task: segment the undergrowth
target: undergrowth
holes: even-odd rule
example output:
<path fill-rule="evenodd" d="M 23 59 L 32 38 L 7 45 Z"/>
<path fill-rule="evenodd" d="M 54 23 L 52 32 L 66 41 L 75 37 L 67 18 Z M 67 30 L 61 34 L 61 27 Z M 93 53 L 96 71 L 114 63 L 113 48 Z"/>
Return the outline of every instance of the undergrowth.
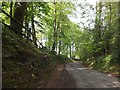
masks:
<path fill-rule="evenodd" d="M 86 60 L 83 60 L 83 63 L 88 66 L 89 66 L 93 69 L 96 69 L 102 72 L 109 73 L 110 73 L 116 76 L 120 76 L 120 72 L 119 74 L 120 68 L 119 69 L 120 65 L 119 63 L 115 63 L 111 62 L 112 60 L 112 55 L 107 55 L 106 57 L 104 56 L 96 58 L 92 58 L 91 60 L 91 58 Z"/>

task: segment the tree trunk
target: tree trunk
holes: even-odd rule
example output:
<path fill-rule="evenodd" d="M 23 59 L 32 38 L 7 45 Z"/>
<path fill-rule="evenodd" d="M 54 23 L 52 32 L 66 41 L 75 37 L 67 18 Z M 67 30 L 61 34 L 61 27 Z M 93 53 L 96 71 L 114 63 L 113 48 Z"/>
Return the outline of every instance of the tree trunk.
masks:
<path fill-rule="evenodd" d="M 61 29 L 61 23 L 59 23 L 59 44 L 58 49 L 59 47 L 58 51 L 59 49 L 58 54 L 60 54 L 61 50 L 61 42 L 62 44 L 61 38 L 61 34 L 62 30 Z"/>
<path fill-rule="evenodd" d="M 53 26 L 53 30 L 54 28 L 53 33 L 53 41 L 52 50 L 55 51 L 57 39 L 56 35 L 57 37 L 56 33 L 57 35 L 56 30 L 56 5 L 55 4 L 56 4 L 54 0 L 54 2 L 55 7 L 54 16 L 55 16 Z"/>
<path fill-rule="evenodd" d="M 33 37 L 33 42 L 35 46 L 37 46 L 36 41 L 36 34 L 34 22 L 34 15 L 32 12 L 32 14 L 31 19 L 32 31 L 33 36 L 32 39 Z M 33 6 L 32 7 L 32 11 L 33 12 Z"/>
<path fill-rule="evenodd" d="M 70 51 L 70 59 L 72 56 L 72 52 L 71 43 L 69 47 L 70 49 L 69 53 Z"/>
<path fill-rule="evenodd" d="M 25 26 L 27 29 L 26 28 L 25 33 L 27 36 L 27 40 L 29 40 L 30 36 L 30 32 L 28 31 L 29 29 L 28 20 L 27 9 L 26 7 L 26 11 L 25 22 Z"/>
<path fill-rule="evenodd" d="M 109 31 L 111 34 L 112 28 L 112 6 L 113 5 L 109 4 L 110 15 L 109 26 Z M 108 35 L 109 38 L 107 39 L 108 43 L 107 41 L 107 45 L 106 49 L 107 47 L 107 53 L 106 51 L 107 55 L 111 50 L 110 49 L 111 44 L 110 46 L 110 39 L 111 39 Z"/>
<path fill-rule="evenodd" d="M 12 12 L 13 2 L 11 2 L 10 5 L 10 16 L 12 17 Z M 11 17 L 10 20 L 10 26 L 12 26 L 12 19 Z"/>
<path fill-rule="evenodd" d="M 117 45 L 118 55 L 118 59 L 117 57 L 118 61 L 117 59 L 118 63 L 120 63 L 120 0 L 118 3 L 118 21 L 119 25 L 118 28 L 118 32 L 117 37 L 118 35 Z M 120 72 L 120 67 L 119 70 Z"/>
<path fill-rule="evenodd" d="M 17 2 L 16 1 L 15 6 L 14 18 L 22 24 L 23 24 L 25 14 L 25 10 L 26 8 L 27 2 Z M 12 27 L 14 30 L 16 34 L 21 34 L 22 32 L 22 26 L 20 25 L 16 22 L 12 20 Z"/>

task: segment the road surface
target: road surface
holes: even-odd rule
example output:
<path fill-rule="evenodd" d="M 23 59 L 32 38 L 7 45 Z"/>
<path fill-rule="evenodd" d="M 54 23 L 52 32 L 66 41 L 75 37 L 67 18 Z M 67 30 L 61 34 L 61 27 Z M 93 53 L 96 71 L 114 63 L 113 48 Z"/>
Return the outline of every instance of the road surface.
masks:
<path fill-rule="evenodd" d="M 105 74 L 95 70 L 91 70 L 90 68 L 85 67 L 80 63 L 82 62 L 72 62 L 74 63 L 69 63 L 65 66 L 63 65 L 58 67 L 56 71 L 55 69 L 55 72 L 51 75 L 50 79 L 47 84 L 46 87 L 47 88 L 120 88 L 120 83 L 117 77 L 116 77 L 109 75 Z"/>

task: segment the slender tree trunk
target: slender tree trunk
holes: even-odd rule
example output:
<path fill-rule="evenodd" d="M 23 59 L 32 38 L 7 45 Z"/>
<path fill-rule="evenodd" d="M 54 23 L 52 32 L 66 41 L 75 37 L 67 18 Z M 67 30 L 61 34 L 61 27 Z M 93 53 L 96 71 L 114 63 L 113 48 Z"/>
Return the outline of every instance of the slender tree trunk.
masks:
<path fill-rule="evenodd" d="M 26 11 L 25 15 L 26 13 L 25 20 L 25 27 L 28 29 L 25 29 L 25 33 L 27 36 L 28 37 L 27 40 L 30 38 L 30 32 L 28 31 L 29 29 L 28 21 L 29 23 L 28 18 L 27 9 L 26 7 Z"/>
<path fill-rule="evenodd" d="M 59 47 L 58 51 L 59 49 L 58 54 L 60 54 L 61 50 L 61 41 L 62 43 L 61 38 L 61 31 L 62 33 L 61 27 L 61 23 L 59 23 L 59 27 L 60 25 L 59 30 L 59 44 L 58 49 Z"/>
<path fill-rule="evenodd" d="M 69 52 L 70 55 L 70 59 L 72 56 L 72 52 L 71 43 L 69 47 L 70 51 L 69 50 L 70 54 Z"/>
<path fill-rule="evenodd" d="M 34 23 L 34 16 L 32 15 L 31 19 L 32 31 L 33 36 L 32 36 L 34 44 L 36 44 L 36 33 Z"/>
<path fill-rule="evenodd" d="M 109 4 L 110 15 L 109 26 L 109 31 L 111 34 L 112 26 L 112 6 L 113 5 Z M 110 45 L 111 47 L 110 42 L 110 37 L 106 40 L 108 41 L 107 44 L 107 48 L 106 46 L 107 50 L 106 53 L 108 54 L 110 51 Z"/>
<path fill-rule="evenodd" d="M 56 33 L 57 35 L 56 30 L 56 5 L 55 4 L 56 4 L 54 0 L 54 2 L 55 7 L 54 16 L 55 16 L 54 19 L 53 30 L 54 28 L 53 33 L 53 43 L 52 50 L 55 51 L 57 39 L 56 35 L 57 37 Z"/>
<path fill-rule="evenodd" d="M 35 45 L 36 46 L 37 46 L 36 41 L 36 34 L 34 22 L 34 18 L 33 9 L 33 5 L 32 8 L 32 14 L 31 19 L 32 31 L 33 36 L 32 39 L 33 37 L 33 42 Z"/>
<path fill-rule="evenodd" d="M 41 32 L 41 45 L 43 41 L 43 36 Z"/>
<path fill-rule="evenodd" d="M 51 40 L 48 36 L 48 47 L 50 51 L 51 49 L 50 40 Z"/>
<path fill-rule="evenodd" d="M 105 41 L 105 56 L 107 56 L 110 51 L 110 37 L 108 35 Z M 112 14 L 111 10 L 112 12 L 112 7 L 110 3 L 109 6 L 109 13 L 110 11 L 109 24 L 108 26 L 109 30 L 109 34 L 111 31 L 111 24 L 112 18 Z"/>
<path fill-rule="evenodd" d="M 25 10 L 26 8 L 27 2 L 17 2 L 16 1 L 15 6 L 14 18 L 22 24 L 23 24 L 25 14 Z M 16 22 L 12 20 L 12 27 L 14 30 L 16 34 L 21 34 L 22 32 L 22 26 L 20 25 Z"/>
<path fill-rule="evenodd" d="M 99 26 L 98 30 L 98 34 L 99 40 L 101 37 L 101 25 L 102 27 L 101 21 L 102 23 L 101 19 L 102 7 L 102 2 L 100 2 L 99 5 L 99 17 L 98 28 Z"/>
<path fill-rule="evenodd" d="M 94 43 L 94 45 L 97 44 L 96 35 L 98 28 L 98 21 L 97 17 L 98 19 L 98 13 L 97 12 L 98 8 L 97 10 L 98 6 L 96 1 L 96 15 L 95 24 L 95 28 L 93 32 L 94 37 L 93 35 L 94 39 L 93 45 Z M 95 59 L 96 55 L 96 48 L 94 46 L 93 51 L 93 56 Z"/>
<path fill-rule="evenodd" d="M 69 45 L 65 46 L 67 47 L 67 56 L 69 56 Z"/>
<path fill-rule="evenodd" d="M 61 45 L 62 41 L 60 39 L 59 41 L 59 49 L 58 54 L 60 54 L 61 50 Z"/>
<path fill-rule="evenodd" d="M 119 24 L 118 29 L 117 33 L 118 31 L 117 35 L 118 37 L 117 44 L 118 55 L 118 59 L 117 57 L 118 61 L 117 59 L 118 63 L 120 64 L 120 0 L 118 3 L 118 22 Z M 120 68 L 118 66 L 119 70 L 120 72 Z M 119 74 L 120 74 L 120 73 L 119 72 Z"/>
<path fill-rule="evenodd" d="M 26 31 L 27 36 L 27 40 L 33 40 L 31 38 L 32 36 L 31 35 L 32 31 L 30 27 L 29 29 L 29 23 L 28 16 L 27 7 L 26 9 L 26 15 L 25 22 L 26 26 L 28 29 Z M 28 9 L 30 9 L 29 7 Z"/>
<path fill-rule="evenodd" d="M 13 9 L 12 11 L 13 3 L 12 1 L 10 4 L 10 15 L 12 18 L 12 13 Z M 10 26 L 12 26 L 12 19 L 10 17 Z"/>
<path fill-rule="evenodd" d="M 102 29 L 101 31 L 102 22 L 101 18 L 102 8 L 102 2 L 99 2 L 99 4 L 96 3 L 96 22 L 94 36 L 94 44 L 96 45 L 94 49 L 94 57 L 97 57 L 103 54 L 101 46 L 99 43 L 101 40 L 101 36 L 102 38 L 101 33 Z M 97 48 L 101 48 L 101 51 L 97 51 L 96 52 Z"/>

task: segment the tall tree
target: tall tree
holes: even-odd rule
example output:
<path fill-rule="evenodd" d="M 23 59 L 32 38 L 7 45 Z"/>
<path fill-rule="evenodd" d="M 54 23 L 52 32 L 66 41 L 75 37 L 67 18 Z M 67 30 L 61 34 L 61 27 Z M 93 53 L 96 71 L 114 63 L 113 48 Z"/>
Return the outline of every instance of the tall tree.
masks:
<path fill-rule="evenodd" d="M 34 22 L 34 10 L 33 12 L 34 8 L 33 10 L 34 7 L 32 3 L 31 10 L 32 14 L 31 19 L 32 33 L 33 42 L 37 47 L 36 38 L 36 34 Z"/>
<path fill-rule="evenodd" d="M 15 5 L 14 9 L 15 8 L 14 14 L 14 18 L 19 22 L 22 24 L 23 24 L 25 14 L 25 10 L 26 8 L 27 2 L 16 2 Z M 21 34 L 22 32 L 22 26 L 17 23 L 18 22 L 12 21 L 12 27 L 14 30 L 16 34 Z"/>
<path fill-rule="evenodd" d="M 117 60 L 120 65 L 120 0 L 118 3 L 118 26 L 119 24 L 118 28 L 118 32 L 117 37 L 118 35 L 117 44 L 118 56 Z M 120 72 L 120 69 L 119 70 Z"/>
<path fill-rule="evenodd" d="M 53 32 L 53 41 L 52 50 L 55 51 L 57 42 L 57 33 L 56 29 L 57 31 L 56 26 L 56 17 L 57 19 L 56 15 L 56 11 L 57 13 L 56 8 L 56 1 L 54 0 L 54 8 L 55 6 L 54 11 L 54 16 L 53 29 L 54 29 Z"/>
<path fill-rule="evenodd" d="M 13 6 L 13 2 L 11 2 L 10 5 L 10 15 L 12 18 L 12 13 L 13 9 L 12 10 Z M 10 20 L 10 26 L 12 26 L 12 19 L 11 17 Z"/>

